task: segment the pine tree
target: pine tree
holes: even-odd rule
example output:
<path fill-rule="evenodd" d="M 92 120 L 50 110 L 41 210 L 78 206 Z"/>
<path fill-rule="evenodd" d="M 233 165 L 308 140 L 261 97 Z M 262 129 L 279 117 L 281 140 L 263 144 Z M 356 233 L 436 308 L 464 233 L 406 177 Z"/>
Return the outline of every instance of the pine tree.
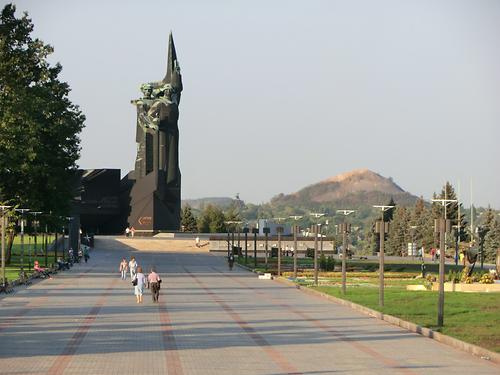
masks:
<path fill-rule="evenodd" d="M 496 254 L 500 247 L 500 222 L 495 216 L 489 224 L 489 228 L 486 234 L 484 241 L 484 258 L 486 262 L 495 262 L 496 258 Z"/>
<path fill-rule="evenodd" d="M 390 229 L 390 233 L 388 237 L 387 244 L 385 252 L 389 255 L 396 255 L 401 256 L 405 251 L 410 238 L 409 233 L 409 228 L 410 216 L 407 209 L 399 205 L 394 211 Z"/>
<path fill-rule="evenodd" d="M 184 231 L 187 232 L 196 232 L 197 230 L 197 222 L 192 212 L 192 210 L 190 206 L 186 204 L 182 210 L 181 217 L 181 227 L 182 225 Z"/>

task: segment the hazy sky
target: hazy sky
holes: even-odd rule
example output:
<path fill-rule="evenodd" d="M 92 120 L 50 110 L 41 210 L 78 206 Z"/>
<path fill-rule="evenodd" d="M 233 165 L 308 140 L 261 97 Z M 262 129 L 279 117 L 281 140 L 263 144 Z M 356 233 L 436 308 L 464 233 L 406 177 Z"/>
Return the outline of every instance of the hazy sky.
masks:
<path fill-rule="evenodd" d="M 240 195 L 246 202 L 264 202 L 280 192 L 289 193 L 331 176 L 357 168 L 368 168 L 394 180 L 406 191 L 429 198 L 448 180 L 457 187 L 459 180 L 464 204 L 469 205 L 471 179 L 475 204 L 500 206 L 500 1 L 493 0 L 295 1 L 79 1 L 15 1 L 18 11 L 27 11 L 35 24 L 34 35 L 56 48 L 52 60 L 63 65 L 62 78 L 72 86 L 71 98 L 87 116 L 86 127 L 81 135 L 82 149 L 79 165 L 84 168 L 122 168 L 122 175 L 134 167 L 136 112 L 129 100 L 140 97 L 140 83 L 162 79 L 165 73 L 168 33 L 172 29 L 182 72 L 184 87 L 180 109 L 180 157 L 183 198 Z"/>

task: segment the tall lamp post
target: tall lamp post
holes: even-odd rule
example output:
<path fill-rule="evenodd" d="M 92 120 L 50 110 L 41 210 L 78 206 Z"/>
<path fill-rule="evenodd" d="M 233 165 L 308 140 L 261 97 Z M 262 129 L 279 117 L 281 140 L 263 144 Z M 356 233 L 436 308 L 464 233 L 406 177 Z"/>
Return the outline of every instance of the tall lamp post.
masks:
<path fill-rule="evenodd" d="M 283 226 L 279 225 L 276 229 L 277 230 L 278 238 L 278 264 L 277 275 L 278 277 L 281 276 L 281 236 L 283 232 L 284 229 Z"/>
<path fill-rule="evenodd" d="M 6 211 L 7 211 L 12 207 L 10 206 L 4 205 L 0 205 L 2 231 L 1 234 L 1 251 L 2 273 L 2 277 L 3 289 L 5 292 L 6 288 L 5 290 L 7 283 L 5 273 L 5 235 L 7 223 L 6 216 Z"/>
<path fill-rule="evenodd" d="M 268 269 L 268 237 L 270 233 L 270 229 L 267 225 L 267 222 L 265 227 L 263 227 L 263 232 L 265 236 L 265 266 L 266 272 Z"/>
<path fill-rule="evenodd" d="M 39 224 L 39 222 L 37 219 L 37 215 L 41 214 L 43 212 L 39 211 L 31 211 L 30 214 L 34 215 L 33 225 L 34 229 L 34 254 L 36 257 L 37 253 L 37 232 Z"/>
<path fill-rule="evenodd" d="M 342 294 L 345 295 L 346 293 L 346 269 L 347 247 L 348 245 L 347 236 L 350 231 L 350 224 L 347 223 L 347 216 L 355 212 L 355 210 L 342 209 L 344 210 L 337 210 L 337 213 L 340 213 L 344 215 L 344 219 L 342 224 L 340 226 L 343 238 L 342 264 Z"/>
<path fill-rule="evenodd" d="M 257 268 L 257 235 L 259 232 L 259 228 L 257 227 L 253 227 L 252 230 L 252 232 L 254 236 L 254 268 Z"/>
<path fill-rule="evenodd" d="M 292 229 L 293 233 L 294 249 L 293 255 L 294 259 L 293 261 L 294 277 L 296 280 L 297 276 L 297 266 L 298 252 L 297 237 L 300 230 L 300 227 L 297 225 L 293 225 Z M 303 215 L 294 215 L 289 217 L 297 221 L 298 220 L 302 219 Z"/>
<path fill-rule="evenodd" d="M 31 210 L 27 208 L 19 208 L 14 210 L 18 211 L 17 212 L 21 213 L 20 225 L 21 233 L 21 251 L 20 256 L 21 268 L 21 272 L 24 276 L 24 237 L 25 217 L 25 213 L 29 212 Z"/>
<path fill-rule="evenodd" d="M 312 231 L 315 237 L 314 240 L 314 285 L 318 287 L 318 264 L 317 260 L 318 256 L 318 236 L 319 228 L 318 224 L 314 224 L 313 226 L 313 230 Z"/>
<path fill-rule="evenodd" d="M 376 222 L 376 233 L 380 234 L 379 268 L 379 306 L 382 307 L 384 306 L 384 250 L 385 234 L 389 232 L 389 223 L 385 222 L 383 213 L 388 210 L 394 208 L 394 206 L 374 205 L 373 207 L 380 209 L 382 211 L 381 220 Z"/>
<path fill-rule="evenodd" d="M 249 229 L 247 225 L 245 225 L 245 227 L 243 229 L 244 236 L 245 248 L 245 264 L 247 264 L 248 260 L 248 237 Z"/>
<path fill-rule="evenodd" d="M 444 320 L 444 285 L 445 269 L 446 243 L 446 234 L 451 230 L 451 224 L 450 220 L 447 220 L 447 213 L 446 209 L 447 205 L 453 202 L 457 202 L 457 200 L 453 200 L 444 198 L 446 199 L 432 199 L 433 202 L 441 203 L 444 209 L 444 217 L 439 219 L 435 219 L 435 232 L 439 232 L 440 236 L 439 273 L 439 287 L 438 310 L 438 326 L 443 326 Z"/>

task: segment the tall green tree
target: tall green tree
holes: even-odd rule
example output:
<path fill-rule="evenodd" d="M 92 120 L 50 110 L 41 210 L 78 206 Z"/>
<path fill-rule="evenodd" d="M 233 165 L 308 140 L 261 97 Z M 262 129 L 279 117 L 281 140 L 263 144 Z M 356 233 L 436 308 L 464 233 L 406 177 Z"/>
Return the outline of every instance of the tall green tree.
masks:
<path fill-rule="evenodd" d="M 405 207 L 399 206 L 395 209 L 390 228 L 390 233 L 388 237 L 386 249 L 386 253 L 389 255 L 402 255 L 405 251 L 407 247 L 407 243 L 409 242 L 409 229 L 410 215 L 408 211 Z"/>
<path fill-rule="evenodd" d="M 58 79 L 62 68 L 60 64 L 50 65 L 46 58 L 54 51 L 52 47 L 31 36 L 34 27 L 26 13 L 17 19 L 14 5 L 8 4 L 2 10 L 0 16 L 0 200 L 7 201 L 32 209 L 63 214 L 67 212 L 72 194 L 71 184 L 80 150 L 80 141 L 78 135 L 82 130 L 85 118 L 77 106 L 68 99 L 70 89 L 68 84 Z"/>
<path fill-rule="evenodd" d="M 185 205 L 182 209 L 181 216 L 181 225 L 184 231 L 187 232 L 194 232 L 198 231 L 196 218 L 194 216 L 191 208 L 189 205 Z"/>
<path fill-rule="evenodd" d="M 499 249 L 500 251 L 500 221 L 495 217 L 490 223 L 486 234 L 484 240 L 484 258 L 486 262 L 491 262 L 491 263 L 495 262 L 496 258 L 496 254 Z"/>
<path fill-rule="evenodd" d="M 221 233 L 226 232 L 225 217 L 223 211 L 219 207 L 209 204 L 203 210 L 200 214 L 198 218 L 198 228 L 199 232 L 204 233 Z"/>

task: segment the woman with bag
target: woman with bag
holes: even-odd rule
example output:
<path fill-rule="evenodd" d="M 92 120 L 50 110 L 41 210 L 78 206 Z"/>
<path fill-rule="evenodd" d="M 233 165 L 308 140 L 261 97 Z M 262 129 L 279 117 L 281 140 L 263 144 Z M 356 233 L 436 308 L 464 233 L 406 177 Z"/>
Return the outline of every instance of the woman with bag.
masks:
<path fill-rule="evenodd" d="M 137 269 L 137 273 L 135 273 L 135 276 L 132 281 L 132 285 L 134 285 L 136 298 L 137 299 L 137 303 L 142 303 L 143 301 L 144 286 L 146 282 L 146 278 L 144 274 L 143 275 L 142 267 L 138 265 Z"/>
<path fill-rule="evenodd" d="M 148 282 L 151 290 L 153 303 L 154 302 L 159 302 L 159 295 L 161 280 L 160 276 L 156 273 L 154 268 L 151 268 L 151 272 L 148 276 Z"/>

